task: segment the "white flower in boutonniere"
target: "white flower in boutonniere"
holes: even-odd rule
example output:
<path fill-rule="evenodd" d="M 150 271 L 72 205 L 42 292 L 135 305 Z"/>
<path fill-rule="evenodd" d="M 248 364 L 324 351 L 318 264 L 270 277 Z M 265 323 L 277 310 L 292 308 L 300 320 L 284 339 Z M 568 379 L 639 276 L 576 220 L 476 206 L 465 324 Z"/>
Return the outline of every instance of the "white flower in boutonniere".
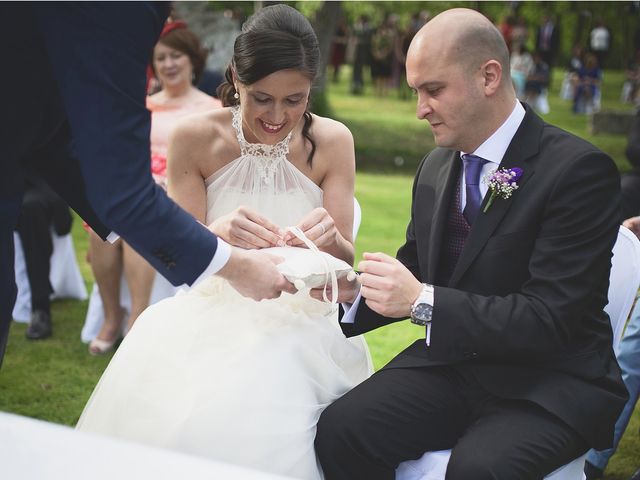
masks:
<path fill-rule="evenodd" d="M 489 199 L 482 212 L 485 214 L 497 196 L 503 199 L 508 199 L 518 187 L 518 183 L 523 173 L 523 169 L 516 167 L 508 169 L 503 168 L 495 170 L 484 177 L 483 182 L 488 185 L 490 193 Z"/>

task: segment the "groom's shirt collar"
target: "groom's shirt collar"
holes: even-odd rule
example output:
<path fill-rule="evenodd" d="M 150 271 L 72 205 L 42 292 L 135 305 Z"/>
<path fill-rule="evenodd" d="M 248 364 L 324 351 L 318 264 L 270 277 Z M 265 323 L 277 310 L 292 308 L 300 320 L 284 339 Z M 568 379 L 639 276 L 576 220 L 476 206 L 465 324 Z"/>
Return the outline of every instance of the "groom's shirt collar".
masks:
<path fill-rule="evenodd" d="M 492 168 L 497 168 L 501 162 L 507 149 L 524 118 L 525 114 L 525 109 L 517 99 L 513 110 L 509 116 L 501 126 L 484 142 L 473 152 L 459 152 L 463 155 L 469 153 L 485 159 L 494 164 Z"/>

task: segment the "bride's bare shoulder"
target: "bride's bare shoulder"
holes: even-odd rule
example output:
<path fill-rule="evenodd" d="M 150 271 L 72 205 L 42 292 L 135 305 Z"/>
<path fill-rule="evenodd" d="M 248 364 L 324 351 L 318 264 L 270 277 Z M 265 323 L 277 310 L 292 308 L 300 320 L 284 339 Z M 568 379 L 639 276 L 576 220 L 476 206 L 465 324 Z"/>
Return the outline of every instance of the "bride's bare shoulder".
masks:
<path fill-rule="evenodd" d="M 318 155 L 325 160 L 344 161 L 345 156 L 353 157 L 354 145 L 353 135 L 349 129 L 342 123 L 336 120 L 330 118 L 313 115 L 313 122 L 310 130 L 310 134 L 316 143 Z"/>
<path fill-rule="evenodd" d="M 204 112 L 193 114 L 183 118 L 179 122 L 176 126 L 172 136 L 171 142 L 188 145 L 192 147 L 203 146 L 210 148 L 217 142 L 225 139 L 227 134 L 231 130 L 232 113 L 230 108 L 219 108 Z"/>

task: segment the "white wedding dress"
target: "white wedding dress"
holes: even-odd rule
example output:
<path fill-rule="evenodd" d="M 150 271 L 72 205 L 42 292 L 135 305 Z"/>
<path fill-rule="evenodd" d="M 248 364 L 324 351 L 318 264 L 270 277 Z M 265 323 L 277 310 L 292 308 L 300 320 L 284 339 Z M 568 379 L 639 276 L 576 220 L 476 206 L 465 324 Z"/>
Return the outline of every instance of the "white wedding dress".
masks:
<path fill-rule="evenodd" d="M 301 479 L 321 479 L 322 474 L 314 453 L 314 440 L 317 420 L 325 407 L 369 376 L 373 369 L 363 338 L 346 339 L 340 330 L 335 306 L 314 300 L 303 290 L 294 295 L 284 294 L 278 299 L 258 302 L 242 297 L 222 279 L 213 276 L 189 291 L 164 300 L 148 308 L 139 318 L 118 349 L 87 404 L 77 426 L 81 430 L 102 433 Z M 241 156 L 207 179 L 207 224 L 241 205 L 246 205 L 283 227 L 297 224 L 303 215 L 322 204 L 322 190 L 286 159 L 290 136 L 275 146 L 249 144 L 243 137 L 239 109 L 233 108 L 233 123 L 241 149 Z"/>

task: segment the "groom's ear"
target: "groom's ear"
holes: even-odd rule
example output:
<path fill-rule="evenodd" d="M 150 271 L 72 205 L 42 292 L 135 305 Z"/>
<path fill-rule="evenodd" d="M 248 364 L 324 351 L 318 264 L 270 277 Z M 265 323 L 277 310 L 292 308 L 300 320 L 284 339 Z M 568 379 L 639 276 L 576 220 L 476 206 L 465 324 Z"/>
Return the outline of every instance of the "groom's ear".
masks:
<path fill-rule="evenodd" d="M 492 96 L 500 87 L 502 80 L 502 74 L 503 72 L 501 64 L 495 60 L 488 60 L 481 68 L 484 81 L 484 88 L 486 96 Z"/>

